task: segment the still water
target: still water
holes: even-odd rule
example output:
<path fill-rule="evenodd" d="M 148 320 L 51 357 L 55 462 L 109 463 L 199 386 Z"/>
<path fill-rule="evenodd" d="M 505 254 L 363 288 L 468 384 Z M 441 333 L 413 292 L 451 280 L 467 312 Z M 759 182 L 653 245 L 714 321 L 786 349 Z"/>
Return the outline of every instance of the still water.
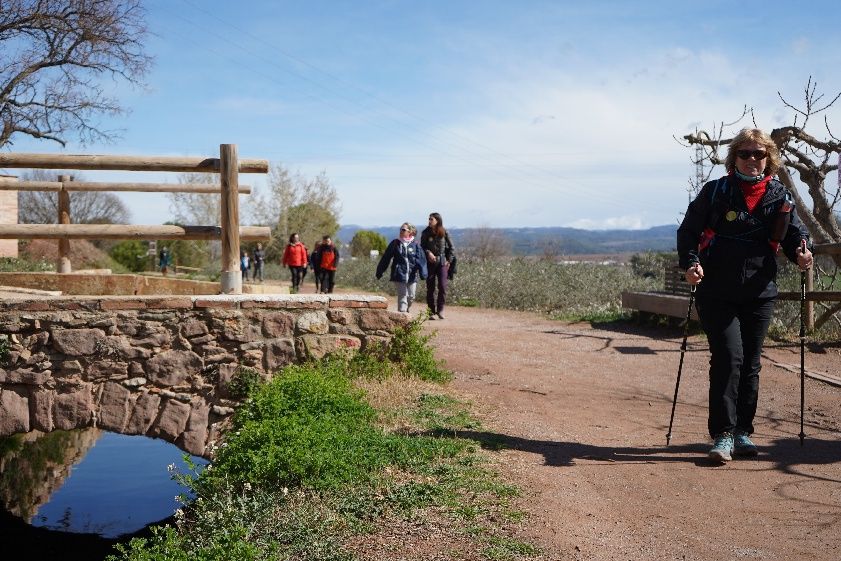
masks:
<path fill-rule="evenodd" d="M 137 532 L 149 524 L 170 517 L 180 505 L 175 496 L 186 492 L 185 488 L 172 479 L 168 466 L 173 463 L 182 474 L 189 469 L 183 460 L 184 452 L 168 442 L 139 436 L 128 436 L 90 429 L 71 431 L 56 431 L 48 434 L 32 433 L 0 439 L 0 537 L 7 548 L 11 544 L 6 540 L 13 535 L 19 540 L 66 539 L 72 534 L 87 534 L 86 539 L 103 538 L 102 542 L 112 542 L 114 538 Z M 199 469 L 208 463 L 204 459 L 191 457 Z"/>

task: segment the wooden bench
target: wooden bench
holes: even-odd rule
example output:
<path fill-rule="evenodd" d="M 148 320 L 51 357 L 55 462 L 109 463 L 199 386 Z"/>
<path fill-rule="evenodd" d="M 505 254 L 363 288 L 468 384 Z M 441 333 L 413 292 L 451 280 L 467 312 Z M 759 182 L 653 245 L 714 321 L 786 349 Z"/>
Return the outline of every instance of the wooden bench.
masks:
<path fill-rule="evenodd" d="M 690 286 L 685 280 L 683 271 L 675 262 L 665 266 L 663 271 L 664 279 L 664 290 L 660 291 L 638 292 L 623 291 L 621 297 L 622 307 L 639 311 L 685 319 L 689 302 Z M 691 319 L 698 321 L 697 311 L 693 305 Z"/>

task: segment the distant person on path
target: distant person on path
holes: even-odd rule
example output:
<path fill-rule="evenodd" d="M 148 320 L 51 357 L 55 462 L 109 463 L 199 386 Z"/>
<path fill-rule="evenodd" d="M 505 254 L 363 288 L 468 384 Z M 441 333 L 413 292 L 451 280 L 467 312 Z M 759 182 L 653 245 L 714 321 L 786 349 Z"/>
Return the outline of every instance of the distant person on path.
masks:
<path fill-rule="evenodd" d="M 436 313 L 439 319 L 444 319 L 443 313 L 447 288 L 449 267 L 454 255 L 453 245 L 443 223 L 441 214 L 434 212 L 429 215 L 427 228 L 421 233 L 421 245 L 427 259 L 428 275 L 426 279 L 427 293 L 427 303 L 430 314 L 430 319 L 434 321 Z"/>
<path fill-rule="evenodd" d="M 256 248 L 253 253 L 252 259 L 253 269 L 252 280 L 258 280 L 262 283 L 264 279 L 264 269 L 265 253 L 260 242 L 258 243 Z"/>
<path fill-rule="evenodd" d="M 169 251 L 167 247 L 162 247 L 159 253 L 159 267 L 161 272 L 163 276 L 168 276 L 168 268 L 171 262 L 171 257 Z"/>
<path fill-rule="evenodd" d="M 295 293 L 299 292 L 302 279 L 308 263 L 308 257 L 307 248 L 300 242 L 298 233 L 294 233 L 289 237 L 289 242 L 285 249 L 282 259 L 283 266 L 289 267 L 291 274 L 291 284 L 292 282 L 291 292 Z"/>
<path fill-rule="evenodd" d="M 321 245 L 321 241 L 317 241 L 314 245 L 314 249 L 310 256 L 310 265 L 312 269 L 314 274 L 315 290 L 316 294 L 320 292 L 320 287 L 321 277 L 320 270 L 318 266 L 318 252 Z"/>
<path fill-rule="evenodd" d="M 320 293 L 332 293 L 334 289 L 335 274 L 339 260 L 339 254 L 338 250 L 332 242 L 331 237 L 325 235 L 316 253 L 317 257 L 314 261 L 314 265 L 317 265 L 320 276 Z"/>
<path fill-rule="evenodd" d="M 243 281 L 247 281 L 249 277 L 248 275 L 250 263 L 248 253 L 245 251 L 241 251 L 240 263 L 240 267 L 242 272 L 242 277 Z"/>
<path fill-rule="evenodd" d="M 719 463 L 731 460 L 732 454 L 750 456 L 757 455 L 757 448 L 750 439 L 758 398 L 760 362 L 764 338 L 770 323 L 778 290 L 775 282 L 777 274 L 776 254 L 781 247 L 787 258 L 804 270 L 812 266 L 813 256 L 807 248 L 808 233 L 795 212 L 791 194 L 774 176 L 782 164 L 778 148 L 769 135 L 758 129 L 743 129 L 730 143 L 725 163 L 728 175 L 704 185 L 697 197 L 690 203 L 676 236 L 680 263 L 688 283 L 698 286 L 696 294 L 697 311 L 710 346 L 708 431 L 715 443 L 708 456 Z"/>
<path fill-rule="evenodd" d="M 398 237 L 389 243 L 378 264 L 376 271 L 376 278 L 380 279 L 391 262 L 390 281 L 396 284 L 397 292 L 398 312 L 409 312 L 415 298 L 417 283 L 417 278 L 427 279 L 427 258 L 415 238 L 417 232 L 416 227 L 405 221 L 401 226 Z"/>

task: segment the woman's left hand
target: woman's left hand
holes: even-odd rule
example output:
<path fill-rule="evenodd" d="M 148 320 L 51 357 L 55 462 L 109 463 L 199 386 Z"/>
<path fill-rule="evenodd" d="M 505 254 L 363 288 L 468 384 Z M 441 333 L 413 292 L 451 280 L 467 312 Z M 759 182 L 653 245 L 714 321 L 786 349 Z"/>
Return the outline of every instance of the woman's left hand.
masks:
<path fill-rule="evenodd" d="M 806 246 L 805 240 L 803 240 L 801 246 L 797 251 L 797 261 L 798 265 L 802 271 L 805 271 L 812 267 L 813 263 L 813 256 Z"/>

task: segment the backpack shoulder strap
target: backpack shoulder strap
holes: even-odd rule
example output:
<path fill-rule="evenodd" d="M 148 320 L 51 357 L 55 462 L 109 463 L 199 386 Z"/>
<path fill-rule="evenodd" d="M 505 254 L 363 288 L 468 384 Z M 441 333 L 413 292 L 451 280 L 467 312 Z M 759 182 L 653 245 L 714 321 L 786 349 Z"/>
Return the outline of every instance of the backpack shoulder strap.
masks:
<path fill-rule="evenodd" d="M 710 195 L 710 211 L 706 226 L 714 230 L 720 219 L 727 211 L 732 204 L 731 198 L 733 190 L 729 188 L 729 183 L 726 176 L 719 179 L 716 183 Z"/>

